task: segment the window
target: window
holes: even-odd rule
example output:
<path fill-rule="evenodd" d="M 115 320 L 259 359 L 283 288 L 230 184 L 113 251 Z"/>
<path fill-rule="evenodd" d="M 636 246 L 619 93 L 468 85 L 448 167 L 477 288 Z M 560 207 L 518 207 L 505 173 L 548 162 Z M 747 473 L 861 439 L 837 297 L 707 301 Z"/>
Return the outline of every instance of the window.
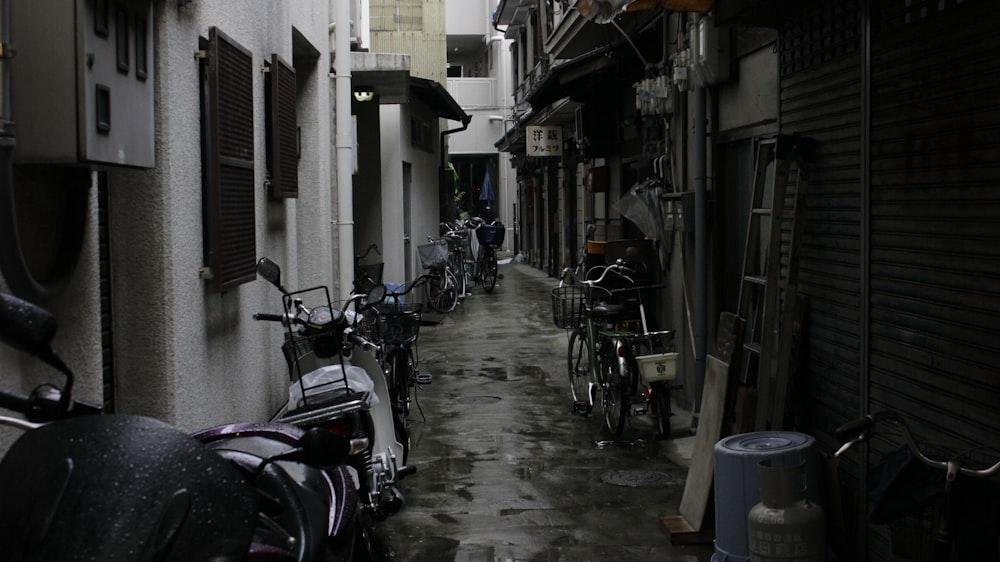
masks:
<path fill-rule="evenodd" d="M 202 113 L 203 191 L 203 222 L 205 271 L 214 289 L 223 291 L 255 279 L 256 254 L 255 241 L 253 74 L 253 58 L 250 52 L 213 26 L 207 39 L 201 38 Z"/>
<path fill-rule="evenodd" d="M 415 147 L 430 151 L 434 151 L 434 124 L 429 120 L 423 117 L 417 116 L 411 116 L 411 145 Z"/>
<path fill-rule="evenodd" d="M 296 71 L 276 54 L 272 54 L 272 58 L 265 74 L 265 111 L 267 116 L 266 127 L 268 182 L 268 194 L 274 198 L 296 198 L 298 194 L 298 137 L 296 104 Z"/>

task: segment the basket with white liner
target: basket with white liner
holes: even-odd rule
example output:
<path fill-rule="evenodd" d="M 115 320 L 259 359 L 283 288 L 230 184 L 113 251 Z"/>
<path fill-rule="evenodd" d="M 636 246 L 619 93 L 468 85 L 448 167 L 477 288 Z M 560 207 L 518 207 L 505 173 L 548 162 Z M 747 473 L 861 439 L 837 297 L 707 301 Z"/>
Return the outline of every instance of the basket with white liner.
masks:
<path fill-rule="evenodd" d="M 635 356 L 641 381 L 647 385 L 654 382 L 675 380 L 677 373 L 677 362 L 679 354 L 673 350 L 672 340 L 674 336 L 674 330 L 667 330 L 663 331 L 647 332 L 642 335 L 645 350 L 649 353 Z"/>

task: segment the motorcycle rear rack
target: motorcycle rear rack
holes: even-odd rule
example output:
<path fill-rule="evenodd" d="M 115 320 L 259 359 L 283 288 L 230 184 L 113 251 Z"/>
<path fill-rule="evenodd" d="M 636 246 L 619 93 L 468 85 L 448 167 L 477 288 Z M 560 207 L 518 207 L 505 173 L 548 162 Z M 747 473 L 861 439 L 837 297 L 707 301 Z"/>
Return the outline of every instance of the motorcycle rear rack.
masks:
<path fill-rule="evenodd" d="M 369 409 L 369 392 L 358 392 L 352 394 L 339 397 L 331 403 L 316 405 L 311 405 L 285 413 L 277 421 L 288 423 L 299 426 L 303 426 L 327 420 L 339 418 L 351 414 Z"/>

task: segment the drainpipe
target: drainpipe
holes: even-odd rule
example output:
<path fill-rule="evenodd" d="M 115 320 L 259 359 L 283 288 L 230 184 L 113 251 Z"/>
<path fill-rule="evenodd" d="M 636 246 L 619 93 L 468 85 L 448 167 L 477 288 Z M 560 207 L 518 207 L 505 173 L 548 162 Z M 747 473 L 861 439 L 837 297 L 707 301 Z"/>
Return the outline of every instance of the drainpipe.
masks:
<path fill-rule="evenodd" d="M 338 242 L 339 293 L 342 299 L 348 298 L 353 288 L 354 270 L 353 163 L 353 143 L 351 109 L 351 93 L 352 88 L 350 48 L 350 3 L 344 0 L 330 0 L 334 6 L 335 46 L 333 69 L 335 74 L 335 123 L 336 171 L 338 202 L 338 216 L 337 220 Z"/>
<path fill-rule="evenodd" d="M 447 171 L 446 137 L 451 134 L 467 130 L 468 126 L 473 116 L 467 115 L 461 120 L 462 126 L 457 128 L 446 130 L 441 132 L 439 141 L 440 147 L 439 183 L 439 191 L 443 191 L 446 183 Z M 454 192 L 452 192 L 450 197 L 454 198 Z"/>
<path fill-rule="evenodd" d="M 700 84 L 691 91 L 692 110 L 694 123 L 694 161 L 693 165 L 695 209 L 695 269 L 694 302 L 695 372 L 696 389 L 692 420 L 692 429 L 696 429 L 700 412 L 700 400 L 703 391 L 706 368 L 707 316 L 707 247 L 708 240 L 707 217 L 708 205 L 706 179 L 707 174 L 706 123 L 707 118 L 706 101 L 706 88 Z M 693 17 L 696 28 L 701 15 L 696 13 Z"/>

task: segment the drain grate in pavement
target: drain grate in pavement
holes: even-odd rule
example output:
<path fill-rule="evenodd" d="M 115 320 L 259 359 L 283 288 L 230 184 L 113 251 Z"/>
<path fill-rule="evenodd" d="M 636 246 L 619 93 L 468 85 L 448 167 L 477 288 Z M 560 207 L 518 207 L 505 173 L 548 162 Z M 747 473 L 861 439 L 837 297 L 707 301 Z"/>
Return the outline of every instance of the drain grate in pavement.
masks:
<path fill-rule="evenodd" d="M 497 396 L 462 396 L 457 399 L 458 402 L 466 404 L 478 404 L 491 403 L 496 402 L 501 400 L 501 398 Z"/>
<path fill-rule="evenodd" d="M 630 487 L 650 487 L 663 486 L 669 484 L 672 479 L 668 474 L 661 472 L 637 470 L 620 470 L 607 472 L 601 476 L 601 480 L 605 483 L 619 486 Z"/>

